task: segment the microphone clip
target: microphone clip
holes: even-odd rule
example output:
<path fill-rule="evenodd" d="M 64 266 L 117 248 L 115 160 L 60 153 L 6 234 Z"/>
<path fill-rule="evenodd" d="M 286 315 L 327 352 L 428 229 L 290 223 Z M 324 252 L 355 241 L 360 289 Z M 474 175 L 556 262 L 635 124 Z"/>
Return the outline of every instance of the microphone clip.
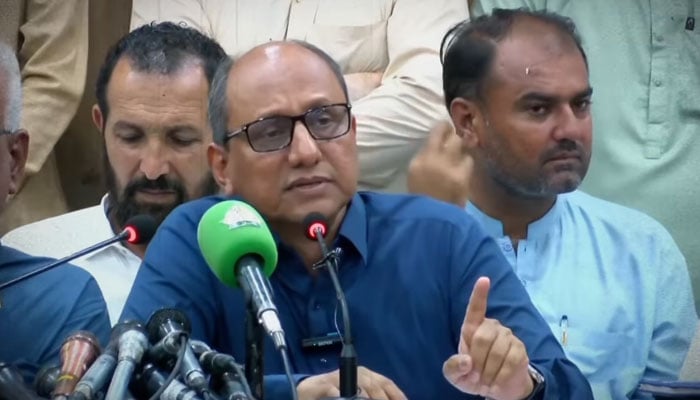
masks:
<path fill-rule="evenodd" d="M 341 247 L 337 247 L 331 250 L 317 262 L 313 264 L 312 269 L 315 270 L 321 269 L 327 266 L 329 266 L 333 268 L 337 268 L 342 251 Z"/>

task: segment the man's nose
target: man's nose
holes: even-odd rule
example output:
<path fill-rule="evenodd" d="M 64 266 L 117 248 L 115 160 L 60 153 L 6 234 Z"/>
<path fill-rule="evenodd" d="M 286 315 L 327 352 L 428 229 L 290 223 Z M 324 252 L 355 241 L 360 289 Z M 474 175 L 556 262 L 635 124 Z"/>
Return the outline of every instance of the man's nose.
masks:
<path fill-rule="evenodd" d="M 167 175 L 170 171 L 169 162 L 166 155 L 166 150 L 159 142 L 155 141 L 148 144 L 141 158 L 140 166 L 140 170 L 148 180 L 154 180 L 161 176 Z"/>
<path fill-rule="evenodd" d="M 290 146 L 289 158 L 290 164 L 294 167 L 307 167 L 315 165 L 320 161 L 322 156 L 317 141 L 314 139 L 304 123 L 297 121 L 294 127 L 293 137 Z"/>

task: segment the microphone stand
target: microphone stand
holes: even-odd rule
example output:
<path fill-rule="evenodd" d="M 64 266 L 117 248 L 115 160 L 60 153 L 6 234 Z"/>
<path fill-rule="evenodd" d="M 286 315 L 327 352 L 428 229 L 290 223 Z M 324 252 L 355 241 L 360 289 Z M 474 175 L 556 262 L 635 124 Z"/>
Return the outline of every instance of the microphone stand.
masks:
<path fill-rule="evenodd" d="M 263 359 L 264 355 L 263 348 L 265 333 L 262 326 L 257 318 L 257 314 L 252 300 L 247 298 L 246 305 L 246 348 L 245 377 L 248 382 L 254 397 L 259 400 L 263 400 L 263 377 L 264 373 L 263 364 Z"/>
<path fill-rule="evenodd" d="M 84 255 L 109 245 L 126 239 L 130 236 L 130 232 L 128 230 L 124 230 L 123 232 L 111 238 L 67 256 L 35 270 L 29 272 L 4 283 L 0 284 L 0 290 L 13 285 L 19 282 L 46 271 L 60 265 L 71 261 Z"/>
<path fill-rule="evenodd" d="M 326 267 L 328 271 L 336 293 L 340 306 L 343 320 L 344 330 L 340 360 L 339 370 L 340 388 L 340 398 L 334 398 L 338 400 L 347 399 L 362 399 L 356 396 L 358 392 L 357 375 L 357 354 L 353 343 L 347 303 L 337 275 L 338 262 L 340 249 L 336 249 L 329 251 L 326 245 L 321 228 L 316 228 L 316 238 L 321 248 L 323 258 L 312 267 L 315 269 Z"/>

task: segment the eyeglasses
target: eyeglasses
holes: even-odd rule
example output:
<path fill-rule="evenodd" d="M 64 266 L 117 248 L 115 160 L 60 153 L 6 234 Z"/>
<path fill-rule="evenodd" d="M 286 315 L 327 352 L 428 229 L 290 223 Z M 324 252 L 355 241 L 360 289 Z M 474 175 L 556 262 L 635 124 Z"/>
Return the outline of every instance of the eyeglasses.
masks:
<path fill-rule="evenodd" d="M 4 134 L 10 135 L 16 132 L 14 131 L 16 130 L 1 129 L 0 131 L 0 135 L 6 135 Z"/>
<path fill-rule="evenodd" d="M 314 139 L 319 140 L 331 140 L 345 135 L 350 129 L 350 105 L 342 103 L 343 104 L 334 104 L 313 108 L 300 115 L 294 116 L 275 116 L 262 118 L 244 125 L 239 129 L 227 134 L 224 141 L 225 142 L 238 135 L 244 133 L 252 149 L 257 152 L 270 152 L 280 150 L 290 145 L 292 141 L 295 126 L 297 121 L 301 121 Z"/>

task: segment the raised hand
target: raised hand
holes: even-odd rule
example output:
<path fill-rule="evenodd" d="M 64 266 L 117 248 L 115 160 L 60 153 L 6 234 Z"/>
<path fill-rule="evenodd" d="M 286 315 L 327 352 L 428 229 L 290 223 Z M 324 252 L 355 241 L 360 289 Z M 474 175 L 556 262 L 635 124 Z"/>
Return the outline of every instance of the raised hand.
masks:
<path fill-rule="evenodd" d="M 452 124 L 446 121 L 441 121 L 433 127 L 424 146 L 414 157 L 409 165 L 407 185 L 410 193 L 424 194 L 463 207 L 468 200 L 469 186 L 473 162 L 471 157 L 463 149 L 460 137 L 456 134 Z"/>
<path fill-rule="evenodd" d="M 443 374 L 448 381 L 463 392 L 486 397 L 497 400 L 519 400 L 528 397 L 535 387 L 528 371 L 529 359 L 524 345 L 512 332 L 509 328 L 503 326 L 495 319 L 486 318 L 487 303 L 490 284 L 489 278 L 482 277 L 477 280 L 471 295 L 461 331 L 458 353 L 449 358 L 443 365 Z"/>

